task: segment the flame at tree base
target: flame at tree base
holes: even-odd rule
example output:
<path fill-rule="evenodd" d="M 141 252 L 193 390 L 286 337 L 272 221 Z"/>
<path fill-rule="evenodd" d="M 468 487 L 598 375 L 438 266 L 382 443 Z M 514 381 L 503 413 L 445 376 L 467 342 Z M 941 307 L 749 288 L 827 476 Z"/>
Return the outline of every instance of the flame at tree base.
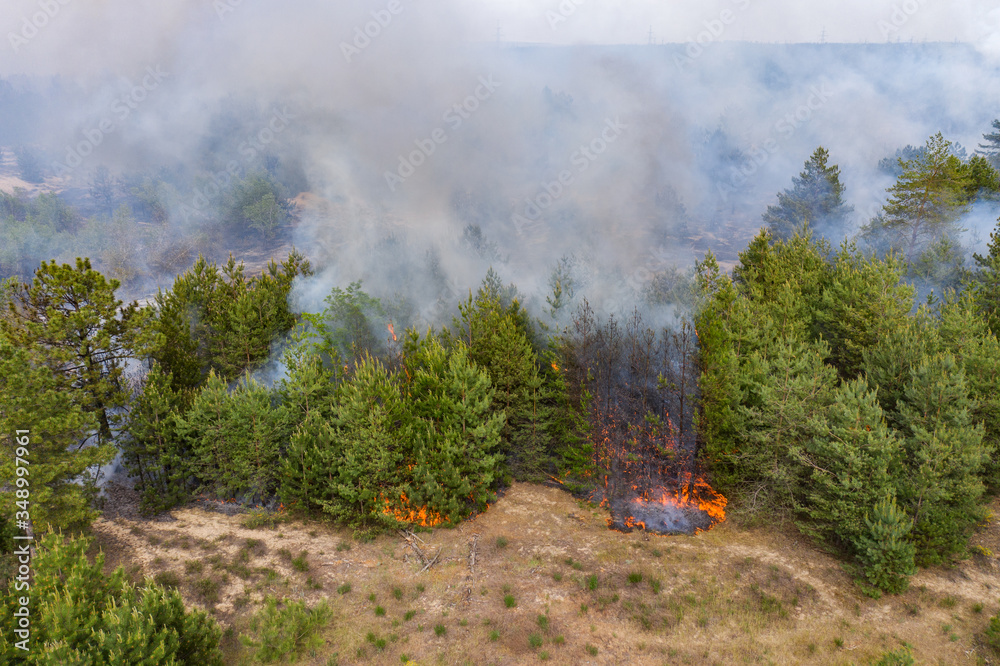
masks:
<path fill-rule="evenodd" d="M 612 513 L 607 523 L 611 529 L 628 532 L 638 528 L 660 534 L 671 535 L 685 534 L 692 535 L 708 530 L 725 520 L 726 498 L 717 492 L 704 480 L 698 479 L 676 490 L 659 488 L 630 499 L 604 501 Z"/>
<path fill-rule="evenodd" d="M 400 523 L 408 523 L 418 525 L 422 527 L 434 527 L 448 522 L 448 518 L 426 507 L 412 507 L 405 493 L 400 495 L 400 502 L 395 506 L 387 499 L 383 498 L 385 505 L 382 513 L 393 517 Z"/>

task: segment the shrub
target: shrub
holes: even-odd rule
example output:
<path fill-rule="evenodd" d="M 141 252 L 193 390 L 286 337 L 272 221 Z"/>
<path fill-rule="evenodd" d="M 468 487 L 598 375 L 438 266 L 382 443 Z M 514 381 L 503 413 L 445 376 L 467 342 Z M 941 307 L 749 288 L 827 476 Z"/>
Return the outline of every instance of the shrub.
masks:
<path fill-rule="evenodd" d="M 513 608 L 517 605 L 515 597 L 511 594 L 507 594 L 504 598 L 504 603 L 507 608 Z"/>
<path fill-rule="evenodd" d="M 883 653 L 878 661 L 874 662 L 874 666 L 912 666 L 916 663 L 909 649 L 905 647 L 898 650 Z"/>
<path fill-rule="evenodd" d="M 307 608 L 304 602 L 293 602 L 286 600 L 280 603 L 274 596 L 268 596 L 264 606 L 251 620 L 249 627 L 251 633 L 240 635 L 240 642 L 252 651 L 254 659 L 263 663 L 273 663 L 287 660 L 294 661 L 301 657 L 308 650 L 321 644 L 321 639 L 314 634 L 327 624 L 332 614 L 328 606 L 323 602 L 311 609 Z"/>
<path fill-rule="evenodd" d="M 897 594 L 905 591 L 908 586 L 908 577 L 915 572 L 915 547 L 904 540 L 911 528 L 911 521 L 902 510 L 897 507 L 894 499 L 886 499 L 875 505 L 872 516 L 866 516 L 864 520 L 867 530 L 857 538 L 858 559 L 863 568 L 865 578 L 876 590 Z"/>
<path fill-rule="evenodd" d="M 538 614 L 537 619 L 537 623 L 540 629 L 544 631 L 544 632 L 548 632 L 549 628 L 549 619 L 547 615 Z"/>
<path fill-rule="evenodd" d="M 109 576 L 102 575 L 104 556 L 99 554 L 92 565 L 85 556 L 90 539 L 65 539 L 59 534 L 48 534 L 41 543 L 33 562 L 35 575 L 32 587 L 32 618 L 30 651 L 24 654 L 26 663 L 45 664 L 65 662 L 80 663 L 153 664 L 164 663 L 222 665 L 222 656 L 218 647 L 222 633 L 212 618 L 202 611 L 186 612 L 181 596 L 174 590 L 169 591 L 150 581 L 140 588 L 130 585 L 121 566 Z M 15 654 L 14 614 L 19 594 L 11 587 L 0 591 L 0 654 Z"/>
<path fill-rule="evenodd" d="M 986 643 L 992 647 L 1000 655 L 1000 613 L 990 619 L 990 622 L 985 632 L 985 637 Z"/>
<path fill-rule="evenodd" d="M 303 573 L 309 571 L 309 565 L 307 559 L 307 552 L 303 552 L 296 558 L 292 559 L 291 563 L 296 570 Z"/>

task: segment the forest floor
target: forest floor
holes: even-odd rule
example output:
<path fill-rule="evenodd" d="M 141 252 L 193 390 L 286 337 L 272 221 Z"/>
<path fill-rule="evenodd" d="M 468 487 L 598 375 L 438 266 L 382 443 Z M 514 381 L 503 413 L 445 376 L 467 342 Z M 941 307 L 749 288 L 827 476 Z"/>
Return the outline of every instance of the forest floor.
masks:
<path fill-rule="evenodd" d="M 266 595 L 304 600 L 311 605 L 328 598 L 333 618 L 320 634 L 320 646 L 302 658 L 306 664 L 402 664 L 407 658 L 419 664 L 522 664 L 546 661 L 555 664 L 869 664 L 891 651 L 910 650 L 917 664 L 987 664 L 1000 662 L 980 640 L 990 616 L 997 613 L 1000 592 L 1000 526 L 993 518 L 973 540 L 975 555 L 951 566 L 920 570 L 906 593 L 874 600 L 862 595 L 842 560 L 819 549 L 788 524 L 748 528 L 731 519 L 708 532 L 692 536 L 663 537 L 644 532 L 620 533 L 607 529 L 607 513 L 557 488 L 516 483 L 486 512 L 452 529 L 423 530 L 408 538 L 432 564 L 429 569 L 402 533 L 386 534 L 369 543 L 354 542 L 349 531 L 318 522 L 289 522 L 253 529 L 244 526 L 248 514 L 205 509 L 192 504 L 151 520 L 140 519 L 129 507 L 113 510 L 95 524 L 96 545 L 104 551 L 109 569 L 122 564 L 136 580 L 148 576 L 178 587 L 188 603 L 209 610 L 224 628 L 227 663 L 246 663 L 246 652 L 237 639 Z M 991 508 L 1000 515 L 1000 501 Z"/>

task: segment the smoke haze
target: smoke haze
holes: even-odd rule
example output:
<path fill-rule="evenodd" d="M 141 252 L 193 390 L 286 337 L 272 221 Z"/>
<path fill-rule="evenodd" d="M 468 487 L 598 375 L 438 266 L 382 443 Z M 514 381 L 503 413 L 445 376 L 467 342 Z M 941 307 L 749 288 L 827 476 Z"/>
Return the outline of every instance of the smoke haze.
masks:
<path fill-rule="evenodd" d="M 17 93 L 0 140 L 4 146 L 32 145 L 44 154 L 52 189 L 83 189 L 100 164 L 116 172 L 164 170 L 170 174 L 169 225 L 189 232 L 211 222 L 212 185 L 225 190 L 225 174 L 247 174 L 267 155 L 297 174 L 299 213 L 289 240 L 311 258 L 319 274 L 296 289 L 301 309 L 318 310 L 330 288 L 360 279 L 375 293 L 403 292 L 420 305 L 423 320 L 435 319 L 430 303 L 464 294 L 491 266 L 542 304 L 551 270 L 560 257 L 571 257 L 578 285 L 588 285 L 587 296 L 606 309 L 641 292 L 651 277 L 673 266 L 683 270 L 710 247 L 728 264 L 760 226 L 760 215 L 821 144 L 841 167 L 848 200 L 857 209 L 853 228 L 826 230 L 835 242 L 852 234 L 877 211 L 893 178 L 876 170 L 877 161 L 938 131 L 973 152 L 1000 108 L 998 12 L 983 3 L 762 3 L 749 0 L 685 3 L 667 9 L 655 2 L 556 2 L 420 3 L 407 0 L 331 3 L 312 0 L 272 3 L 230 0 L 170 2 L 7 1 L 0 17 L 10 34 L 0 53 L 0 72 Z M 997 215 L 976 210 L 976 229 L 991 222 Z M 470 224 L 483 232 L 479 238 L 461 240 Z"/>

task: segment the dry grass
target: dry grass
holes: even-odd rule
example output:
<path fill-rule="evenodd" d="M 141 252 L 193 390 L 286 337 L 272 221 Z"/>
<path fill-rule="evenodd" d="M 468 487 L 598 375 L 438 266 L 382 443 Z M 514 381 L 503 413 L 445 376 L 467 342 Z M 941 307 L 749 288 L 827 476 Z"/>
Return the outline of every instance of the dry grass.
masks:
<path fill-rule="evenodd" d="M 334 616 L 323 635 L 325 645 L 302 663 L 398 664 L 403 654 L 421 664 L 608 664 L 869 663 L 885 652 L 909 644 L 918 663 L 977 664 L 991 658 L 977 641 L 990 615 L 996 613 L 1000 577 L 997 556 L 980 553 L 954 567 L 920 571 L 907 594 L 875 600 L 861 596 L 839 560 L 817 549 L 788 525 L 745 529 L 731 522 L 696 537 L 659 537 L 643 533 L 621 534 L 606 529 L 606 514 L 554 488 L 517 484 L 486 514 L 455 528 L 418 534 L 429 558 L 440 550 L 439 562 L 427 571 L 399 535 L 385 535 L 370 543 L 350 543 L 348 533 L 322 524 L 287 523 L 274 530 L 244 528 L 240 518 L 188 508 L 172 512 L 176 522 L 99 521 L 96 530 L 111 564 L 124 563 L 175 581 L 189 603 L 208 608 L 231 633 L 226 642 L 228 662 L 241 663 L 241 651 L 235 638 L 267 594 L 301 598 L 312 604 L 328 598 Z M 993 523 L 976 540 L 991 552 L 1000 531 Z M 476 569 L 470 572 L 468 555 L 474 536 L 479 536 Z M 517 601 L 510 609 L 503 601 L 508 594 Z M 202 580 L 218 581 L 217 591 Z"/>

